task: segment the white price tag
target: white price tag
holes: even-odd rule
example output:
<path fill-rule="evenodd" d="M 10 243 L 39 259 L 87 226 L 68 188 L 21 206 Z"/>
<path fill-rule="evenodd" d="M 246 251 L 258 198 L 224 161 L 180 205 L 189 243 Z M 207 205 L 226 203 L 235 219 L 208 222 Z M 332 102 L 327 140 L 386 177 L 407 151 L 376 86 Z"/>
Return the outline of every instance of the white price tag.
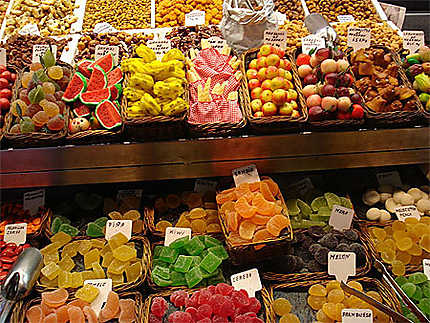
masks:
<path fill-rule="evenodd" d="M 194 10 L 186 14 L 185 15 L 185 26 L 191 27 L 193 26 L 204 25 L 205 23 L 205 11 L 195 10 Z"/>
<path fill-rule="evenodd" d="M 176 240 L 184 237 L 187 236 L 191 239 L 191 232 L 192 234 L 191 228 L 170 227 L 169 227 L 167 227 L 166 230 L 165 235 L 164 246 L 168 246 Z"/>
<path fill-rule="evenodd" d="M 21 35 L 33 35 L 40 36 L 40 32 L 37 25 L 35 24 L 28 24 L 21 28 L 21 29 L 18 33 Z"/>
<path fill-rule="evenodd" d="M 334 252 L 330 251 L 328 254 L 328 273 L 335 276 L 337 281 L 341 281 L 346 282 L 349 276 L 356 276 L 356 254 L 352 252 Z"/>
<path fill-rule="evenodd" d="M 128 190 L 118 190 L 117 195 L 117 200 L 122 200 L 128 198 L 138 198 L 140 199 L 142 197 L 143 191 L 142 189 L 130 189 Z"/>
<path fill-rule="evenodd" d="M 262 286 L 258 270 L 256 268 L 236 274 L 231 276 L 231 283 L 235 290 L 245 289 L 250 297 L 255 297 L 255 292 L 256 292 L 262 289 Z"/>
<path fill-rule="evenodd" d="M 159 40 L 148 40 L 146 44 L 146 45 L 154 51 L 156 55 L 157 59 L 161 60 L 164 54 L 168 52 L 171 48 L 171 41 L 167 39 L 161 39 Z"/>
<path fill-rule="evenodd" d="M 416 207 L 417 206 L 411 205 L 409 206 L 407 206 L 397 207 L 395 210 L 396 215 L 398 219 L 399 220 L 403 222 L 404 222 L 406 218 L 412 217 L 417 219 L 420 220 L 420 215 Z"/>
<path fill-rule="evenodd" d="M 112 280 L 110 279 L 96 279 L 92 280 L 85 280 L 83 285 L 88 284 L 98 288 L 99 289 L 99 293 L 95 300 L 91 303 L 91 307 L 95 312 L 97 316 L 98 316 L 101 310 L 101 309 L 104 305 L 106 303 L 109 292 L 112 291 Z"/>
<path fill-rule="evenodd" d="M 0 65 L 2 65 L 6 66 L 7 62 L 6 55 L 6 49 L 2 48 L 0 48 Z"/>
<path fill-rule="evenodd" d="M 256 166 L 257 165 L 249 165 L 247 166 L 241 167 L 233 170 L 232 172 L 234 181 L 237 188 L 240 184 L 247 182 L 250 183 L 256 182 L 259 182 L 260 180 Z"/>
<path fill-rule="evenodd" d="M 331 214 L 329 221 L 329 225 L 333 226 L 334 228 L 335 229 L 340 231 L 347 230 L 351 227 L 354 212 L 352 209 L 337 205 L 334 205 L 332 209 Z"/>
<path fill-rule="evenodd" d="M 342 323 L 373 323 L 373 313 L 371 309 L 343 309 L 342 312 Z"/>
<path fill-rule="evenodd" d="M 302 197 L 306 195 L 306 193 L 313 189 L 314 189 L 314 187 L 310 178 L 307 177 L 299 181 L 288 186 L 288 192 L 294 193 L 297 194 Z"/>
<path fill-rule="evenodd" d="M 369 28 L 363 28 L 349 27 L 348 29 L 347 42 L 348 46 L 353 48 L 354 52 L 362 48 L 367 48 L 370 46 L 371 34 L 371 29 Z"/>
<path fill-rule="evenodd" d="M 33 63 L 40 62 L 40 57 L 42 57 L 49 48 L 50 50 L 50 46 L 49 45 L 41 44 L 36 44 L 38 45 L 33 45 L 32 57 L 32 61 Z M 56 57 L 57 51 L 57 46 L 55 45 L 51 45 L 53 55 Z"/>
<path fill-rule="evenodd" d="M 283 50 L 287 49 L 286 48 L 287 32 L 286 30 L 265 30 L 264 35 L 264 43 L 267 44 L 280 48 Z"/>
<path fill-rule="evenodd" d="M 43 189 L 39 189 L 41 190 L 32 191 L 24 193 L 23 206 L 24 210 L 28 210 L 30 214 L 31 215 L 35 215 L 38 211 L 40 207 L 44 207 L 45 203 L 45 190 Z"/>
<path fill-rule="evenodd" d="M 210 44 L 212 47 L 220 52 L 221 52 L 225 45 L 227 44 L 226 40 L 216 36 L 215 36 L 207 39 Z"/>
<path fill-rule="evenodd" d="M 282 13 L 278 11 L 273 12 L 275 13 L 275 17 L 277 18 L 278 24 L 279 25 L 281 26 L 285 24 L 285 22 L 287 19 L 286 14 Z"/>
<path fill-rule="evenodd" d="M 318 50 L 316 49 L 325 48 L 325 39 L 312 34 L 305 37 L 301 38 L 302 48 L 302 53 L 309 54 L 309 52 L 313 49 Z"/>
<path fill-rule="evenodd" d="M 128 239 L 130 239 L 132 234 L 132 220 L 108 220 L 106 224 L 106 225 L 105 239 L 107 240 L 111 239 L 114 235 L 120 232 L 125 235 Z"/>
<path fill-rule="evenodd" d="M 103 45 L 96 45 L 95 50 L 95 60 L 96 60 L 104 56 L 109 53 L 110 53 L 113 55 L 115 64 L 117 64 L 118 61 L 119 63 L 119 46 Z"/>
<path fill-rule="evenodd" d="M 390 171 L 392 172 L 388 172 L 378 173 L 376 175 L 379 185 L 390 185 L 394 186 L 399 187 L 402 185 L 402 180 L 401 182 L 400 174 L 396 171 Z"/>
<path fill-rule="evenodd" d="M 420 47 L 424 46 L 424 32 L 422 31 L 414 31 L 404 30 L 403 33 L 403 48 L 408 49 L 410 54 L 412 54 L 416 52 Z"/>
<path fill-rule="evenodd" d="M 194 192 L 201 193 L 211 192 L 215 192 L 218 184 L 216 181 L 212 181 L 208 180 L 197 179 L 195 182 L 194 188 Z"/>
<path fill-rule="evenodd" d="M 354 22 L 355 20 L 353 16 L 351 15 L 338 15 L 337 18 L 340 23 L 349 22 Z"/>
<path fill-rule="evenodd" d="M 93 32 L 98 34 L 99 33 L 103 33 L 118 32 L 118 30 L 108 23 L 107 22 L 103 22 L 101 23 L 97 23 L 94 28 Z"/>
<path fill-rule="evenodd" d="M 430 280 L 430 259 L 423 259 L 423 271 L 425 275 L 426 275 L 429 280 Z"/>
<path fill-rule="evenodd" d="M 4 242 L 8 243 L 11 242 L 15 243 L 17 245 L 25 244 L 26 240 L 27 228 L 27 223 L 21 223 L 17 224 L 9 224 L 5 226 Z"/>

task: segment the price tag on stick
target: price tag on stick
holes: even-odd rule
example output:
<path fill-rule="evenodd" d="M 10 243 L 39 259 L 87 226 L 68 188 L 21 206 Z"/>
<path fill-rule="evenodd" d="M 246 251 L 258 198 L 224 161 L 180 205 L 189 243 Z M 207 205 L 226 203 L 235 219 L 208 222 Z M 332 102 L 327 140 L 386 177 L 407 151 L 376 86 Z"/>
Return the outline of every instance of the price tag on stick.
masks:
<path fill-rule="evenodd" d="M 105 238 L 106 240 L 110 240 L 114 235 L 120 232 L 125 235 L 128 239 L 130 239 L 132 234 L 132 220 L 108 220 L 106 224 L 106 229 Z"/>
<path fill-rule="evenodd" d="M 371 309 L 343 309 L 342 312 L 342 323 L 373 323 L 373 313 Z"/>
<path fill-rule="evenodd" d="M 352 47 L 354 51 L 356 51 L 362 48 L 367 48 L 370 46 L 371 34 L 371 29 L 369 28 L 360 28 L 350 27 L 349 29 L 348 27 L 347 43 L 349 47 Z"/>
<path fill-rule="evenodd" d="M 2 48 L 0 48 L 0 65 L 2 65 L 6 66 L 7 62 L 6 55 L 6 49 Z"/>
<path fill-rule="evenodd" d="M 112 280 L 110 279 L 96 279 L 92 280 L 85 280 L 83 285 L 87 284 L 91 285 L 99 289 L 99 293 L 95 300 L 91 303 L 91 307 L 95 312 L 97 316 L 98 316 L 101 310 L 102 306 L 106 303 L 109 292 L 112 291 Z"/>
<path fill-rule="evenodd" d="M 258 270 L 256 268 L 236 274 L 231 276 L 231 283 L 235 290 L 245 289 L 250 297 L 255 297 L 255 292 L 256 292 L 262 289 L 262 286 Z"/>
<path fill-rule="evenodd" d="M 408 49 L 410 54 L 417 52 L 420 47 L 424 46 L 424 32 L 422 31 L 414 31 L 404 30 L 403 33 L 403 48 Z"/>
<path fill-rule="evenodd" d="M 165 53 L 167 53 L 171 48 L 171 41 L 167 39 L 162 39 L 158 40 L 148 40 L 147 42 L 147 46 L 153 50 L 155 52 L 157 59 L 161 60 L 161 59 Z"/>
<path fill-rule="evenodd" d="M 32 215 L 36 215 L 40 207 L 44 207 L 45 203 L 45 190 L 43 189 L 39 189 L 41 190 L 32 191 L 24 193 L 23 206 L 24 210 L 28 210 L 31 216 Z"/>
<path fill-rule="evenodd" d="M 115 64 L 117 64 L 119 61 L 119 46 L 103 45 L 96 45 L 95 50 L 95 60 L 96 60 L 104 56 L 109 53 L 110 53 L 113 55 Z"/>
<path fill-rule="evenodd" d="M 164 246 L 168 246 L 176 240 L 184 237 L 187 236 L 191 239 L 191 235 L 192 231 L 191 228 L 170 227 L 167 227 L 165 235 Z"/>
<path fill-rule="evenodd" d="M 341 281 L 346 282 L 349 276 L 356 276 L 356 254 L 352 252 L 334 252 L 330 251 L 328 254 L 328 273 L 335 276 L 337 281 Z"/>
<path fill-rule="evenodd" d="M 205 23 L 205 11 L 195 10 L 194 10 L 186 14 L 185 15 L 185 26 L 191 27 L 193 26 L 204 25 Z"/>
<path fill-rule="evenodd" d="M 395 212 L 397 217 L 400 221 L 404 222 L 406 218 L 412 217 L 417 219 L 420 220 L 420 215 L 416 207 L 417 206 L 411 205 L 408 206 L 396 207 Z"/>
<path fill-rule="evenodd" d="M 43 44 L 36 44 L 38 45 L 33 45 L 32 58 L 32 62 L 35 63 L 39 63 L 40 61 L 40 57 L 42 57 L 45 53 L 47 50 L 51 48 L 52 52 L 54 57 L 56 57 L 57 51 L 57 46 L 55 45 L 51 45 L 51 46 Z"/>
<path fill-rule="evenodd" d="M 286 30 L 265 30 L 264 35 L 264 43 L 276 47 L 280 48 L 283 50 L 287 49 L 286 48 L 287 32 Z"/>
<path fill-rule="evenodd" d="M 26 240 L 27 228 L 27 223 L 20 223 L 18 224 L 9 224 L 5 226 L 4 242 L 7 243 L 12 242 L 16 244 L 16 245 L 20 245 L 25 244 Z"/>
<path fill-rule="evenodd" d="M 313 49 L 317 50 L 321 48 L 325 48 L 325 42 L 324 38 L 316 36 L 317 35 L 308 35 L 308 36 L 301 38 L 302 48 L 302 53 L 310 54 L 308 53 Z"/>
<path fill-rule="evenodd" d="M 235 169 L 232 171 L 233 177 L 236 186 L 237 188 L 240 184 L 248 182 L 248 183 L 259 182 L 260 180 L 256 166 L 257 165 L 250 165 L 246 166 Z"/>
<path fill-rule="evenodd" d="M 354 212 L 352 209 L 337 205 L 334 205 L 332 209 L 331 214 L 329 221 L 329 225 L 333 226 L 334 228 L 335 229 L 340 231 L 347 230 L 351 227 L 352 220 L 353 218 Z"/>

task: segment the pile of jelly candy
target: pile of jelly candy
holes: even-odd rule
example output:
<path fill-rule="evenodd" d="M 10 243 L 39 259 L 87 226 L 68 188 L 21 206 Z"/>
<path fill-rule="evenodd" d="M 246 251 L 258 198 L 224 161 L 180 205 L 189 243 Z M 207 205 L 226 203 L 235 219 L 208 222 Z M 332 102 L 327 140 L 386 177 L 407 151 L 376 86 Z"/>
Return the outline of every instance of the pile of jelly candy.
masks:
<path fill-rule="evenodd" d="M 222 271 L 220 267 L 223 261 L 228 258 L 228 254 L 219 240 L 206 235 L 204 236 L 195 236 L 190 240 L 188 236 L 176 240 L 168 246 L 155 246 L 154 250 L 153 263 L 151 277 L 154 283 L 160 287 L 175 286 L 187 286 L 191 288 L 200 284 L 204 286 L 207 284 L 214 284 L 225 281 Z"/>
<path fill-rule="evenodd" d="M 430 317 L 430 281 L 424 273 L 420 272 L 417 272 L 412 274 L 407 277 L 403 276 L 398 276 L 395 280 L 397 283 L 406 294 L 418 307 L 429 319 Z M 402 310 L 404 315 L 408 318 L 414 322 L 419 322 L 416 316 L 402 303 Z"/>
<path fill-rule="evenodd" d="M 430 257 L 430 217 L 425 216 L 418 219 L 410 217 L 406 218 L 404 222 L 397 220 L 390 224 L 384 227 L 370 227 L 369 231 L 376 249 L 384 262 L 390 264 L 393 274 L 397 276 L 403 276 L 406 270 L 405 266 L 409 264 L 414 265 L 422 264 L 422 259 Z"/>
<path fill-rule="evenodd" d="M 137 251 L 133 242 L 129 242 L 126 236 L 121 233 L 117 233 L 108 242 L 104 239 L 80 240 L 72 241 L 71 236 L 60 231 L 49 239 L 53 242 L 40 250 L 43 256 L 44 266 L 41 271 L 40 283 L 44 286 L 66 288 L 77 288 L 83 286 L 84 281 L 90 279 L 98 279 L 111 278 L 114 286 L 128 282 L 133 282 L 142 274 L 142 266 L 141 259 L 137 258 Z M 126 277 L 124 280 L 124 273 Z"/>
<path fill-rule="evenodd" d="M 371 309 L 373 312 L 373 319 L 377 318 L 377 322 L 390 322 L 390 317 L 381 311 L 373 307 L 356 296 L 347 294 L 342 290 L 338 281 L 329 281 L 325 286 L 317 283 L 311 286 L 308 291 L 307 303 L 313 310 L 317 311 L 316 316 L 317 321 L 322 322 L 342 321 L 342 309 Z M 366 295 L 380 302 L 383 302 L 381 295 L 376 291 L 371 290 L 364 293 L 367 294 Z M 356 281 L 350 281 L 346 284 L 352 288 L 364 292 L 362 284 Z"/>
<path fill-rule="evenodd" d="M 290 231 L 291 227 L 290 219 L 286 214 L 281 200 L 277 198 L 279 194 L 279 187 L 273 180 L 267 179 L 260 182 L 250 183 L 244 183 L 235 188 L 225 190 L 216 196 L 217 203 L 220 205 L 220 214 L 224 221 L 229 232 L 229 241 L 233 244 L 237 244 L 253 242 L 261 242 L 274 239 Z"/>
<path fill-rule="evenodd" d="M 199 233 L 203 234 L 208 233 L 221 233 L 221 228 L 218 217 L 217 204 L 216 206 L 214 195 L 207 193 L 203 195 L 195 192 L 184 192 L 180 197 L 175 194 L 170 194 L 165 197 L 160 197 L 155 200 L 154 207 L 156 212 L 155 217 L 163 219 L 156 223 L 155 230 L 164 233 L 167 227 L 173 227 L 191 228 L 193 233 Z M 181 214 L 179 218 L 176 215 Z"/>
<path fill-rule="evenodd" d="M 171 294 L 169 300 L 172 305 L 177 308 L 184 308 L 183 311 L 168 312 L 169 304 L 164 297 L 154 297 L 151 303 L 149 319 L 149 323 L 160 323 L 165 321 L 164 318 L 167 317 L 169 323 L 189 323 L 196 322 L 207 323 L 211 322 L 220 323 L 226 323 L 230 322 L 239 323 L 263 323 L 264 321 L 256 316 L 260 313 L 261 306 L 260 301 L 254 297 L 249 297 L 245 290 L 236 291 L 232 286 L 224 283 L 220 283 L 215 286 L 212 285 L 194 292 L 190 295 L 183 290 L 176 291 Z"/>
<path fill-rule="evenodd" d="M 27 235 L 32 234 L 39 230 L 41 226 L 42 222 L 42 216 L 45 210 L 43 208 L 39 208 L 38 212 L 34 215 L 30 215 L 29 211 L 24 209 L 22 204 L 9 202 L 1 205 L 0 228 L 0 236 L 4 236 L 5 227 L 7 224 L 22 223 L 27 223 Z"/>
<path fill-rule="evenodd" d="M 116 318 L 121 323 L 129 323 L 136 322 L 135 307 L 135 301 L 128 298 L 121 299 L 119 295 L 113 291 L 109 292 L 106 301 L 98 316 L 91 306 L 91 302 L 97 297 L 99 290 L 95 287 L 86 284 L 82 289 L 90 286 L 88 289 L 76 296 L 76 299 L 68 302 L 69 298 L 69 294 L 65 288 L 57 289 L 51 292 L 46 292 L 42 293 L 42 299 L 41 303 L 30 307 L 25 313 L 25 317 L 28 323 L 53 322 L 62 322 L 81 323 L 86 321 L 91 322 L 105 322 Z"/>
<path fill-rule="evenodd" d="M 274 313 L 279 316 L 279 323 L 300 323 L 300 319 L 293 313 L 291 313 L 292 307 L 292 305 L 288 299 L 282 297 L 275 299 L 272 305 Z"/>

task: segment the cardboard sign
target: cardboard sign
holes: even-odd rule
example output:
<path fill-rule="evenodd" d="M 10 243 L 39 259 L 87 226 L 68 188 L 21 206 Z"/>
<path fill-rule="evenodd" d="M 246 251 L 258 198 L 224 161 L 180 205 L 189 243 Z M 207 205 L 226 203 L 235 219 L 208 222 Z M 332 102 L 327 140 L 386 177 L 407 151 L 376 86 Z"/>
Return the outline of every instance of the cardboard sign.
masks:
<path fill-rule="evenodd" d="M 398 219 L 399 220 L 403 222 L 404 222 L 406 218 L 412 217 L 417 219 L 420 220 L 420 215 L 416 207 L 417 206 L 411 205 L 409 206 L 405 206 L 397 207 L 395 210 L 396 215 Z"/>
<path fill-rule="evenodd" d="M 112 280 L 110 279 L 96 279 L 92 280 L 85 280 L 83 285 L 88 284 L 98 288 L 99 289 L 99 293 L 95 300 L 91 303 L 91 307 L 95 312 L 97 316 L 98 316 L 102 308 L 106 302 L 109 293 L 112 289 Z"/>
<path fill-rule="evenodd" d="M 194 10 L 186 14 L 185 15 L 185 26 L 191 27 L 192 26 L 204 25 L 205 23 L 205 11 L 195 10 Z"/>
<path fill-rule="evenodd" d="M 352 252 L 334 252 L 330 251 L 328 254 L 328 273 L 335 276 L 337 281 L 342 281 L 346 283 L 349 276 L 356 276 L 356 254 Z"/>
<path fill-rule="evenodd" d="M 302 48 L 302 53 L 310 54 L 308 53 L 313 49 L 318 50 L 316 49 L 325 48 L 325 39 L 312 34 L 305 37 L 301 38 Z"/>
<path fill-rule="evenodd" d="M 425 275 L 426 275 L 429 280 L 430 280 L 430 259 L 423 259 L 423 271 Z"/>
<path fill-rule="evenodd" d="M 15 243 L 17 245 L 25 244 L 26 240 L 27 228 L 27 223 L 21 223 L 17 224 L 9 224 L 5 226 L 4 242 L 8 243 L 11 242 Z"/>
<path fill-rule="evenodd" d="M 377 180 L 380 186 L 381 185 L 391 185 L 396 187 L 400 187 L 402 184 L 401 177 L 400 179 L 400 174 L 396 171 L 390 171 L 392 172 L 388 172 L 378 173 L 376 175 Z"/>
<path fill-rule="evenodd" d="M 286 48 L 287 40 L 287 31 L 285 30 L 265 30 L 264 35 L 264 43 L 267 44 L 280 48 L 283 50 L 287 49 Z"/>
<path fill-rule="evenodd" d="M 32 215 L 36 215 L 40 207 L 44 207 L 45 203 L 45 190 L 43 189 L 39 189 L 41 190 L 32 191 L 24 193 L 23 206 L 24 210 L 28 210 L 31 216 Z"/>
<path fill-rule="evenodd" d="M 6 55 L 6 49 L 2 48 L 0 48 L 0 65 L 2 65 L 6 66 L 7 62 Z"/>
<path fill-rule="evenodd" d="M 371 29 L 369 28 L 363 28 L 349 27 L 348 29 L 347 42 L 348 46 L 353 48 L 354 52 L 362 48 L 367 48 L 370 46 L 371 34 Z"/>
<path fill-rule="evenodd" d="M 216 181 L 212 181 L 208 180 L 197 179 L 195 182 L 194 188 L 194 192 L 201 193 L 211 192 L 215 192 L 218 184 Z"/>
<path fill-rule="evenodd" d="M 340 23 L 349 22 L 354 22 L 355 20 L 353 16 L 351 15 L 338 15 L 337 18 Z"/>
<path fill-rule="evenodd" d="M 410 54 L 417 52 L 420 47 L 424 46 L 424 32 L 422 31 L 414 31 L 404 30 L 403 33 L 403 48 L 408 49 Z"/>
<path fill-rule="evenodd" d="M 116 234 L 120 232 L 125 235 L 128 239 L 130 239 L 132 234 L 132 220 L 108 220 L 106 224 L 106 226 L 105 239 L 108 240 Z"/>
<path fill-rule="evenodd" d="M 352 209 L 337 205 L 334 205 L 332 209 L 331 214 L 329 221 L 329 225 L 333 226 L 334 228 L 335 229 L 340 231 L 347 230 L 351 227 L 352 220 L 353 218 L 354 212 Z"/>
<path fill-rule="evenodd" d="M 243 183 L 248 183 L 259 182 L 260 180 L 256 166 L 257 165 L 250 165 L 246 166 L 235 169 L 232 171 L 233 177 L 236 187 Z"/>
<path fill-rule="evenodd" d="M 277 20 L 278 24 L 279 25 L 281 26 L 285 24 L 285 22 L 287 19 L 286 14 L 282 13 L 278 11 L 275 11 L 275 16 Z"/>
<path fill-rule="evenodd" d="M 104 33 L 117 32 L 118 30 L 108 23 L 107 22 L 103 22 L 101 23 L 97 23 L 94 28 L 93 32 L 98 34 L 99 33 Z"/>
<path fill-rule="evenodd" d="M 50 49 L 50 46 L 48 45 L 43 44 L 39 44 L 37 45 L 33 45 L 32 57 L 32 61 L 33 63 L 40 62 L 40 57 L 42 57 L 45 53 L 46 51 Z M 51 45 L 51 49 L 54 57 L 56 57 L 57 51 L 57 46 L 55 45 Z"/>
<path fill-rule="evenodd" d="M 164 54 L 168 52 L 171 48 L 171 41 L 167 39 L 161 39 L 159 40 L 148 40 L 146 44 L 146 45 L 154 51 L 156 55 L 157 59 L 161 60 Z"/>
<path fill-rule="evenodd" d="M 184 237 L 187 236 L 191 239 L 191 232 L 192 234 L 191 228 L 170 227 L 167 227 L 165 234 L 164 246 L 168 246 L 176 240 Z"/>
<path fill-rule="evenodd" d="M 231 276 L 231 283 L 235 290 L 245 289 L 248 293 L 249 297 L 255 297 L 255 292 L 256 292 L 262 289 L 262 286 L 258 270 L 256 268 L 236 274 Z"/>
<path fill-rule="evenodd" d="M 314 189 L 314 187 L 310 178 L 307 177 L 299 181 L 288 186 L 288 187 L 287 191 L 292 193 L 293 194 L 294 193 L 302 197 L 306 195 L 306 193 L 313 189 Z"/>
<path fill-rule="evenodd" d="M 21 35 L 33 35 L 40 36 L 40 32 L 37 25 L 35 24 L 28 24 L 21 28 L 21 29 L 18 33 Z"/>
<path fill-rule="evenodd" d="M 222 51 L 222 50 L 227 44 L 226 40 L 216 36 L 215 36 L 207 39 L 210 44 L 212 47 L 220 52 Z"/>
<path fill-rule="evenodd" d="M 371 309 L 343 309 L 342 312 L 342 323 L 373 323 L 373 313 Z"/>
<path fill-rule="evenodd" d="M 119 63 L 119 46 L 103 45 L 96 45 L 95 50 L 95 60 L 96 60 L 104 56 L 109 53 L 110 53 L 113 55 L 115 64 L 117 64 L 118 61 Z"/>

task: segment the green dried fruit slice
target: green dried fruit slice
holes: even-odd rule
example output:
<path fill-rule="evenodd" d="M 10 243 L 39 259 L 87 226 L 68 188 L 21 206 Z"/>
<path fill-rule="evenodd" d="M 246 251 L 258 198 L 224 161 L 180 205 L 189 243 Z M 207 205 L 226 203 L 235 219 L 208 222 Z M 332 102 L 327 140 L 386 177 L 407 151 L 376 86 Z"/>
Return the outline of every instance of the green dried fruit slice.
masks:
<path fill-rule="evenodd" d="M 329 193 L 325 193 L 324 196 L 327 202 L 329 208 L 332 209 L 334 205 L 341 205 L 341 201 L 339 197 L 336 194 L 328 192 Z"/>
<path fill-rule="evenodd" d="M 353 209 L 353 206 L 350 200 L 349 199 L 344 197 L 340 197 L 341 206 L 348 208 Z"/>
<path fill-rule="evenodd" d="M 312 214 L 312 210 L 310 206 L 302 200 L 298 199 L 297 202 L 298 207 L 300 208 L 301 212 L 302 213 L 304 217 L 308 217 Z"/>
<path fill-rule="evenodd" d="M 291 200 L 287 200 L 286 203 L 288 210 L 289 214 L 293 216 L 298 215 L 300 212 L 300 210 L 298 206 L 298 200 L 296 199 L 289 199 Z"/>
<path fill-rule="evenodd" d="M 328 205 L 326 199 L 323 197 L 321 196 L 314 199 L 311 204 L 311 207 L 313 211 L 318 212 L 318 210 L 322 207 L 328 207 Z"/>

